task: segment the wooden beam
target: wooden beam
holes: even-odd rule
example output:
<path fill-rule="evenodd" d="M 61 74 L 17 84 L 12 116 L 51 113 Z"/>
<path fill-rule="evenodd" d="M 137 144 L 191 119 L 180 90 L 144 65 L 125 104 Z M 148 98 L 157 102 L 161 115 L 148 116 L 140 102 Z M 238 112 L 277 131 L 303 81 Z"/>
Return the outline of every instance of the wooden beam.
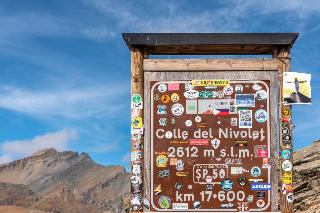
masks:
<path fill-rule="evenodd" d="M 145 59 L 143 63 L 144 71 L 222 71 L 226 70 L 231 71 L 265 71 L 278 70 L 278 59 Z"/>
<path fill-rule="evenodd" d="M 293 153 L 292 144 L 293 146 L 292 139 L 292 131 L 290 131 L 291 142 L 290 147 L 291 148 L 287 148 L 283 141 L 282 129 L 283 129 L 282 125 L 283 111 L 286 109 L 290 111 L 291 113 L 291 119 L 292 117 L 292 113 L 291 106 L 285 105 L 282 103 L 283 91 L 283 73 L 286 72 L 290 72 L 291 70 L 291 64 L 289 59 L 283 58 L 281 62 L 281 60 L 279 60 L 278 80 L 278 92 L 279 112 L 279 148 L 280 162 L 279 160 L 280 168 L 279 176 L 280 180 L 280 211 L 283 212 L 293 212 L 293 205 L 292 201 L 291 203 L 287 201 L 287 196 L 289 192 L 284 193 L 282 189 L 283 182 L 282 178 L 285 173 L 290 174 L 292 178 L 293 171 L 293 167 L 290 171 L 286 172 L 282 167 L 282 164 L 284 161 L 281 156 L 282 151 L 286 149 L 291 151 L 291 157 L 289 160 L 293 166 Z M 279 48 L 279 52 L 278 57 L 285 57 L 290 58 L 290 48 L 291 47 L 288 46 Z M 289 126 L 291 122 L 287 125 L 289 129 Z M 292 181 L 290 184 L 293 185 Z"/>

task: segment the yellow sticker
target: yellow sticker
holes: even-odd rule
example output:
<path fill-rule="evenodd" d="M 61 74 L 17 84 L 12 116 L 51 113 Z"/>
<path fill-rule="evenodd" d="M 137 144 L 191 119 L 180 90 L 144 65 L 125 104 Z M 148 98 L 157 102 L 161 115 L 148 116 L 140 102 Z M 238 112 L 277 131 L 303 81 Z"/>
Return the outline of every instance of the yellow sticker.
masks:
<path fill-rule="evenodd" d="M 292 178 L 291 174 L 287 173 L 285 173 L 282 178 L 282 179 L 285 184 L 289 184 L 292 183 Z"/>
<path fill-rule="evenodd" d="M 166 167 L 167 165 L 168 160 L 166 156 L 164 155 L 159 155 L 158 157 L 157 155 L 156 161 L 156 165 L 159 167 Z"/>
<path fill-rule="evenodd" d="M 225 86 L 230 85 L 230 80 L 192 80 L 192 86 Z"/>
<path fill-rule="evenodd" d="M 138 129 L 142 127 L 143 126 L 142 119 L 141 117 L 134 117 L 132 120 L 132 127 L 136 129 Z"/>
<path fill-rule="evenodd" d="M 174 102 L 178 102 L 179 100 L 179 95 L 177 93 L 173 93 L 171 96 L 171 100 Z"/>
<path fill-rule="evenodd" d="M 290 110 L 286 109 L 283 111 L 283 117 L 288 117 L 290 114 Z"/>

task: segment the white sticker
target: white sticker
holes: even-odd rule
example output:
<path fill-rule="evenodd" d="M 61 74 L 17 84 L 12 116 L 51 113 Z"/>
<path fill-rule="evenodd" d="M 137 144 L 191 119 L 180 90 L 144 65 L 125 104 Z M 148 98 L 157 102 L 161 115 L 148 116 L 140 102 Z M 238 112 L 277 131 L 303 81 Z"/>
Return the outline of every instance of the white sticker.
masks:
<path fill-rule="evenodd" d="M 260 85 L 256 84 L 255 85 L 254 84 L 252 88 L 257 91 L 260 90 L 261 90 L 262 87 Z"/>
<path fill-rule="evenodd" d="M 232 95 L 233 93 L 233 87 L 231 86 L 225 86 L 223 90 L 225 95 Z"/>
<path fill-rule="evenodd" d="M 231 118 L 231 126 L 237 126 L 237 118 Z"/>
<path fill-rule="evenodd" d="M 199 116 L 198 115 L 195 119 L 195 120 L 197 123 L 201 122 L 201 117 Z"/>
<path fill-rule="evenodd" d="M 184 210 L 188 209 L 188 203 L 173 203 L 173 204 L 172 208 L 175 209 Z"/>
<path fill-rule="evenodd" d="M 291 203 L 294 201 L 293 193 L 289 193 L 287 196 L 287 201 Z"/>
<path fill-rule="evenodd" d="M 266 91 L 264 90 L 260 90 L 256 92 L 255 97 L 258 101 L 266 101 L 268 96 Z"/>
<path fill-rule="evenodd" d="M 257 201 L 257 207 L 261 208 L 265 206 L 265 201 L 261 199 Z"/>
<path fill-rule="evenodd" d="M 178 104 L 174 104 L 171 109 L 172 113 L 177 116 L 181 115 L 184 111 L 184 108 L 181 104 L 177 103 Z"/>
<path fill-rule="evenodd" d="M 214 149 L 217 149 L 218 148 L 220 144 L 220 140 L 216 138 L 215 137 L 212 141 L 211 139 L 211 143 Z"/>
<path fill-rule="evenodd" d="M 168 139 L 172 138 L 173 135 L 171 131 L 167 131 L 165 134 L 165 137 Z"/>
<path fill-rule="evenodd" d="M 164 92 L 168 89 L 167 88 L 166 84 L 160 84 L 158 87 L 158 91 L 160 92 Z"/>
<path fill-rule="evenodd" d="M 231 174 L 242 174 L 242 167 L 231 167 Z"/>
<path fill-rule="evenodd" d="M 191 90 L 195 87 L 192 86 L 192 82 L 190 81 L 188 82 L 187 80 L 185 83 L 185 90 Z"/>
<path fill-rule="evenodd" d="M 199 96 L 199 92 L 195 90 L 189 90 L 185 92 L 184 91 L 184 96 L 188 99 L 195 99 Z"/>
<path fill-rule="evenodd" d="M 241 85 L 236 85 L 235 87 L 235 91 L 236 93 L 240 93 L 243 92 L 243 86 Z"/>
<path fill-rule="evenodd" d="M 188 127 L 192 126 L 192 121 L 191 120 L 187 120 L 185 123 L 186 126 Z"/>
<path fill-rule="evenodd" d="M 286 171 L 291 171 L 292 167 L 292 163 L 288 160 L 285 160 L 282 164 L 282 168 Z"/>
<path fill-rule="evenodd" d="M 141 103 L 137 103 L 131 102 L 131 109 L 143 109 L 143 101 L 139 102 Z"/>
<path fill-rule="evenodd" d="M 206 182 L 212 182 L 212 176 L 206 176 Z"/>

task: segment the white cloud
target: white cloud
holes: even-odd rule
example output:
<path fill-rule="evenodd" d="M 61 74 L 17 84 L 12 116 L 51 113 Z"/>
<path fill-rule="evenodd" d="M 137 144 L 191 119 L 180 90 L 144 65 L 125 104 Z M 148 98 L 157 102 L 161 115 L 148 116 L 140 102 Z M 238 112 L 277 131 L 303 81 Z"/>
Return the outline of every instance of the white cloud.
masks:
<path fill-rule="evenodd" d="M 44 135 L 39 135 L 30 140 L 30 139 L 19 140 L 13 141 L 6 141 L 1 144 L 1 152 L 4 153 L 0 158 L 0 163 L 8 162 L 14 158 L 20 158 L 28 156 L 40 149 L 50 148 L 54 148 L 58 151 L 63 151 L 67 150 L 68 145 L 70 141 L 78 140 L 78 134 L 76 129 L 62 129 L 64 130 L 54 132 L 50 132 Z"/>
<path fill-rule="evenodd" d="M 116 32 L 112 31 L 107 30 L 109 29 L 103 28 L 96 28 L 92 29 L 86 29 L 82 31 L 83 34 L 89 38 L 92 39 L 96 41 L 102 41 L 106 38 L 113 37 L 116 35 Z"/>
<path fill-rule="evenodd" d="M 122 158 L 122 162 L 130 162 L 131 160 L 131 153 L 129 152 L 125 154 Z"/>

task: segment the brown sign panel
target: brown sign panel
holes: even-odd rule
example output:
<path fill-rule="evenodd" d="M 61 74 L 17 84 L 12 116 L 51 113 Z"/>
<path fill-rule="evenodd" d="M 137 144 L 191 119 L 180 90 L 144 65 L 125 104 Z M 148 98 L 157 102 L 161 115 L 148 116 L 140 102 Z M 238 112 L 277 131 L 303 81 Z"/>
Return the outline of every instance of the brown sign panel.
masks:
<path fill-rule="evenodd" d="M 270 148 L 270 81 L 266 80 L 253 81 L 247 80 L 192 80 L 186 81 L 151 81 L 151 190 L 150 195 L 151 211 L 233 211 L 271 211 L 271 201 L 270 192 L 271 187 Z"/>

